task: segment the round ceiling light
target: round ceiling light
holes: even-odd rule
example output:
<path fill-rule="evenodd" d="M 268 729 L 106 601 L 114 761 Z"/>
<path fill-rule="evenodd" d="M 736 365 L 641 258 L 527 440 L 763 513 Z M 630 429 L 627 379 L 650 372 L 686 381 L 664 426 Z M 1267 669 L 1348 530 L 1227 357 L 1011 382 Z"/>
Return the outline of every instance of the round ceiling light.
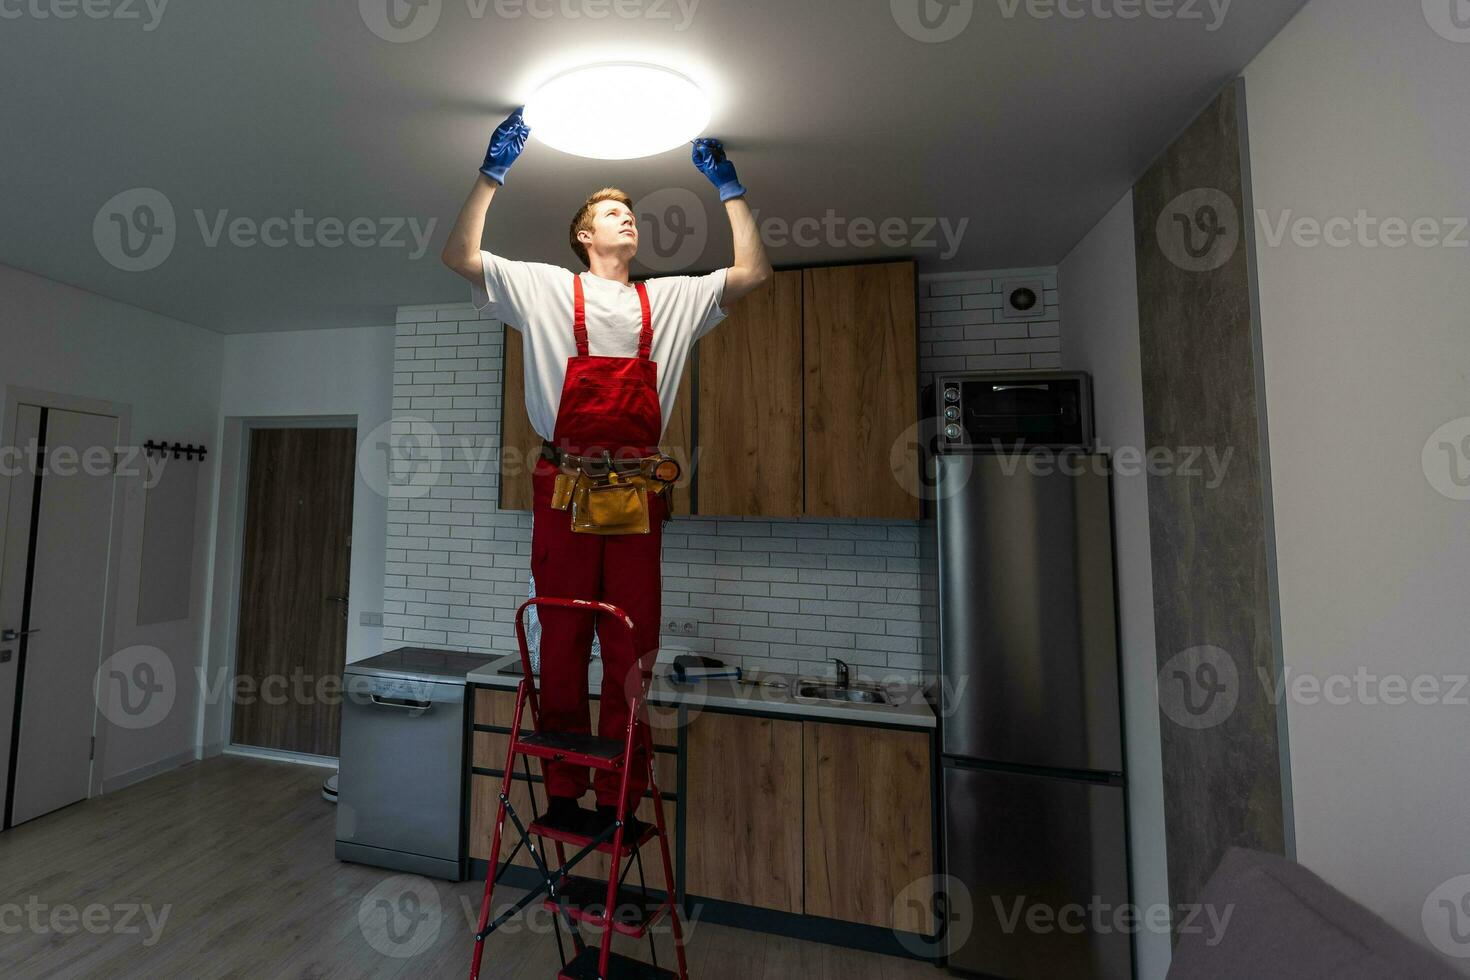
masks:
<path fill-rule="evenodd" d="M 539 87 L 525 103 L 524 117 L 534 137 L 563 152 L 596 159 L 629 159 L 654 155 L 686 144 L 704 130 L 710 115 L 709 100 L 695 83 L 677 71 L 653 65 L 634 63 L 607 63 L 584 66 L 560 73 Z"/>

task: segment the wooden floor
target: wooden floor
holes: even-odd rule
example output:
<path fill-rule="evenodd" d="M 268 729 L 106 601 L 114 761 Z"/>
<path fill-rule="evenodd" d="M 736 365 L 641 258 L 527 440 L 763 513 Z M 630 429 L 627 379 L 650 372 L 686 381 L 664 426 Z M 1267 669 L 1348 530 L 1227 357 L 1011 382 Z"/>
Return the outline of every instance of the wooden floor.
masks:
<path fill-rule="evenodd" d="M 0 976 L 11 978 L 414 978 L 467 978 L 473 920 L 478 914 L 482 882 L 455 884 L 338 862 L 333 855 L 336 808 L 318 793 L 326 769 L 223 755 L 31 821 L 0 836 Z M 685 927 L 691 978 L 891 980 L 940 980 L 946 974 L 925 964 L 697 922 Z M 482 978 L 551 980 L 559 964 L 548 916 L 539 913 L 513 921 L 487 942 Z M 660 963 L 672 963 L 672 943 L 666 934 L 659 941 Z M 495 896 L 510 901 L 522 894 L 506 888 Z M 621 938 L 616 948 L 648 950 Z"/>

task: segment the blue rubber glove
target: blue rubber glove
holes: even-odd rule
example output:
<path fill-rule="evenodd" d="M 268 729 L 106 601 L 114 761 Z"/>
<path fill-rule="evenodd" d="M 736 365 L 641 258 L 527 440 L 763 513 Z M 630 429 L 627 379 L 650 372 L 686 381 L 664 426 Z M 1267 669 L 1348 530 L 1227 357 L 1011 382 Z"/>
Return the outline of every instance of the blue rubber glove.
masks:
<path fill-rule="evenodd" d="M 720 140 L 712 138 L 701 138 L 693 141 L 692 160 L 694 164 L 717 188 L 722 202 L 745 195 L 746 191 L 739 181 L 733 164 L 725 156 L 723 145 Z"/>
<path fill-rule="evenodd" d="M 492 135 L 484 162 L 479 172 L 494 180 L 499 184 L 504 185 L 507 171 L 523 150 L 530 128 L 522 119 L 523 106 L 516 108 L 496 129 Z"/>

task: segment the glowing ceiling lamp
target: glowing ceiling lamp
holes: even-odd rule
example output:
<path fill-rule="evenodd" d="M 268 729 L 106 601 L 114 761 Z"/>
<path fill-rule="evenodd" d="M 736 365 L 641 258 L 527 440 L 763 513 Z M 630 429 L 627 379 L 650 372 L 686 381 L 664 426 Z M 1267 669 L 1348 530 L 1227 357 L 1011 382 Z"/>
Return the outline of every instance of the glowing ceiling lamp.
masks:
<path fill-rule="evenodd" d="M 710 116 L 709 99 L 694 82 L 680 73 L 655 65 L 635 63 L 602 63 L 579 67 L 560 73 L 539 87 L 526 102 L 524 116 L 533 137 L 568 154 L 601 159 L 632 159 L 664 152 L 688 143 L 703 131 Z"/>

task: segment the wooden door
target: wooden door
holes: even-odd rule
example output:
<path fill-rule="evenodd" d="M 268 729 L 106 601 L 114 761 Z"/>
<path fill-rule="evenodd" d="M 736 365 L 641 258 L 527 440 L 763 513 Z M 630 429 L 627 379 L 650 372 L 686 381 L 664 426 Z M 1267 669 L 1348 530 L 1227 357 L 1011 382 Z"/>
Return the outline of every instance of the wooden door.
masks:
<path fill-rule="evenodd" d="M 920 519 L 921 513 L 912 475 L 895 472 L 890 461 L 906 430 L 918 421 L 918 393 L 915 277 L 912 261 L 804 270 L 803 304 L 805 447 L 805 514 L 813 517 Z"/>
<path fill-rule="evenodd" d="M 802 912 L 802 722 L 704 712 L 687 729 L 687 756 L 683 803 L 686 808 L 686 892 L 690 895 L 794 913 Z M 732 765 L 731 751 L 738 751 L 738 761 Z"/>
<path fill-rule="evenodd" d="M 502 376 L 503 380 L 500 468 L 499 509 L 529 511 L 533 508 L 533 495 L 530 475 L 543 440 L 532 428 L 525 405 L 523 342 L 519 331 L 506 326 L 504 333 Z M 690 514 L 690 488 L 692 480 L 692 358 L 681 380 L 674 408 L 661 445 L 663 451 L 679 460 L 685 471 L 673 494 L 673 513 L 683 515 Z"/>
<path fill-rule="evenodd" d="M 803 510 L 802 271 L 778 271 L 771 281 L 733 305 L 726 320 L 699 342 L 698 401 L 698 514 L 728 516 L 802 516 Z"/>
<path fill-rule="evenodd" d="M 245 689 L 233 708 L 232 743 L 334 757 L 339 747 L 340 707 L 335 698 L 320 696 L 324 678 L 340 679 L 345 660 L 356 433 L 354 428 L 252 429 L 235 674 Z"/>
<path fill-rule="evenodd" d="M 932 933 L 934 926 L 929 902 L 897 901 L 904 888 L 934 873 L 932 795 L 929 733 L 803 722 L 805 897 L 805 914 L 924 934 Z"/>

